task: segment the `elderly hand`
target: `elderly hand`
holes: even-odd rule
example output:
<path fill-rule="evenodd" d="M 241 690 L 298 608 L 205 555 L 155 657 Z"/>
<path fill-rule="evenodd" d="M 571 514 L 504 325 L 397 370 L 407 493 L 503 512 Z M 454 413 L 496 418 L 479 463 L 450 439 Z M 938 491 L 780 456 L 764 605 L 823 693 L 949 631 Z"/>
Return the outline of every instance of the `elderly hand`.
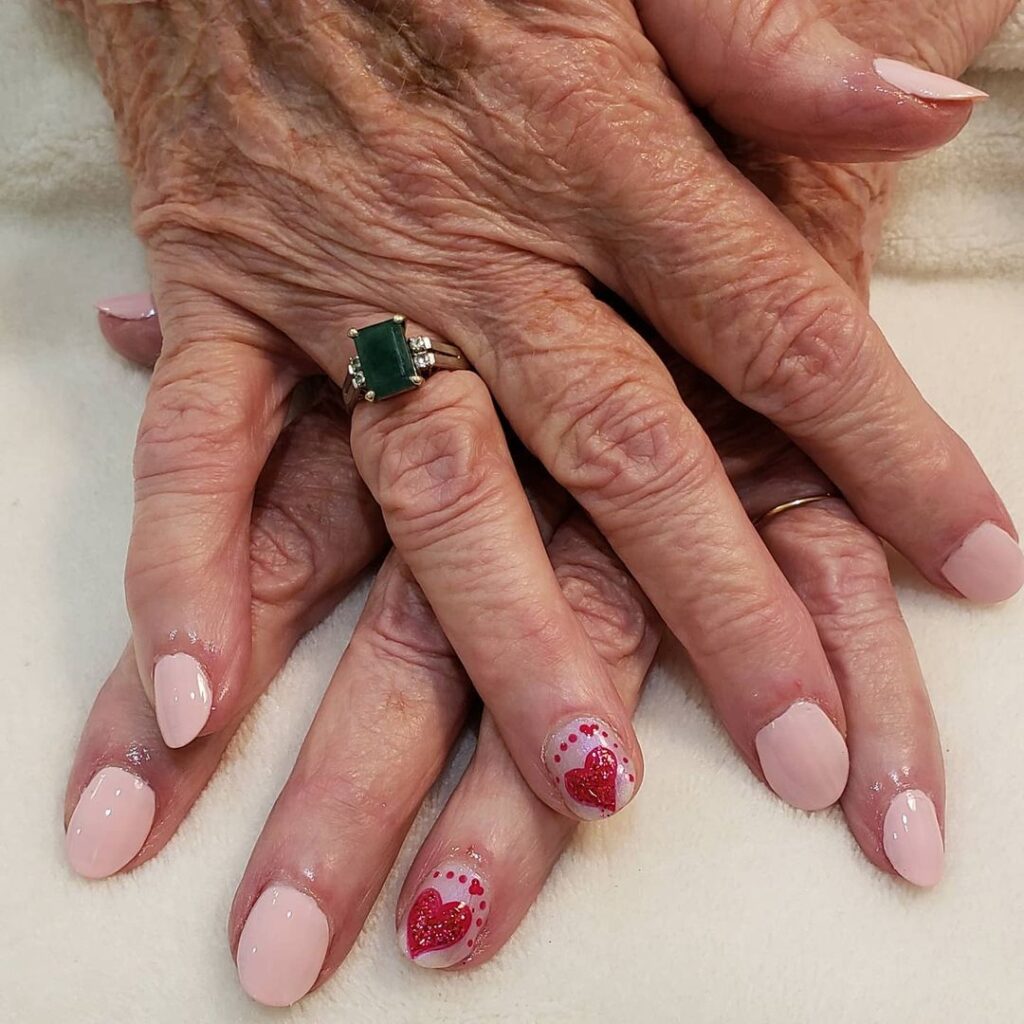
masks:
<path fill-rule="evenodd" d="M 343 327 L 377 319 L 397 302 L 420 324 L 466 351 L 520 435 L 587 510 L 688 650 L 739 749 L 785 799 L 806 808 L 831 804 L 846 785 L 844 673 L 825 653 L 809 609 L 754 532 L 709 443 L 654 351 L 589 288 L 590 274 L 627 298 L 673 344 L 752 408 L 767 414 L 831 473 L 863 520 L 901 547 L 934 582 L 984 600 L 1005 597 L 1020 585 L 1021 565 L 1008 517 L 968 451 L 917 395 L 852 293 L 752 188 L 740 181 L 686 111 L 623 5 L 530 7 L 530 21 L 487 5 L 411 5 L 397 22 L 353 4 L 307 20 L 308 3 L 275 10 L 241 4 L 83 5 L 136 182 L 137 223 L 148 243 L 166 340 L 139 435 L 136 523 L 127 573 L 137 667 L 166 741 L 179 747 L 204 734 L 195 752 L 208 771 L 262 678 L 249 663 L 254 611 L 248 527 L 253 494 L 281 425 L 288 390 L 316 364 L 341 380 Z M 355 411 L 352 446 L 397 546 L 486 702 L 524 779 L 550 807 L 592 817 L 622 807 L 640 779 L 638 754 L 614 673 L 552 567 L 513 469 L 489 398 L 476 377 L 456 372 L 433 379 L 414 394 Z M 597 718 L 616 763 L 608 800 L 576 799 L 558 749 Z M 875 83 L 902 116 L 962 125 L 962 105 L 918 103 Z M 921 774 L 933 795 L 940 775 L 934 748 Z M 359 776 L 377 755 L 364 749 L 350 768 Z M 905 634 L 896 632 L 902 674 L 908 676 Z M 911 703 L 920 708 L 920 681 L 907 677 Z M 935 744 L 929 723 L 914 734 Z"/>
<path fill-rule="evenodd" d="M 468 688 L 460 667 L 410 574 L 392 553 L 381 572 L 348 653 L 336 673 L 295 769 L 251 858 L 232 910 L 230 933 L 244 988 L 257 999 L 274 1004 L 290 1003 L 330 975 L 347 953 L 466 712 Z M 873 863 L 919 884 L 933 884 L 941 874 L 944 789 L 940 747 L 913 649 L 897 608 L 879 544 L 839 501 L 828 501 L 776 517 L 762 527 L 768 547 L 814 620 L 839 686 L 849 728 L 851 780 L 841 801 L 853 834 Z M 399 945 L 420 966 L 479 964 L 497 952 L 528 909 L 573 826 L 536 798 L 521 779 L 489 716 L 485 716 L 475 757 L 409 872 L 398 911 Z M 303 631 L 324 615 L 383 544 L 381 525 L 356 477 L 337 404 L 321 401 L 286 429 L 259 482 L 250 537 L 254 654 L 245 707 L 261 693 Z M 69 851 L 76 868 L 93 877 L 148 860 L 163 847 L 210 776 L 240 716 L 219 732 L 176 752 L 165 748 L 129 650 L 107 682 L 90 717 L 68 787 Z M 557 579 L 628 707 L 632 707 L 661 631 L 649 605 L 593 529 L 542 487 L 538 511 Z M 783 158 L 745 145 L 740 163 L 847 280 L 863 294 L 892 173 L 884 166 L 840 167 Z M 815 467 L 777 432 L 680 363 L 675 368 L 687 400 L 712 438 L 748 513 L 756 517 L 803 486 L 810 491 L 826 486 Z M 105 335 L 126 356 L 152 364 L 160 350 L 160 330 L 147 298 L 127 306 L 132 319 L 101 315 Z M 876 24 L 871 3 L 849 5 L 849 30 L 899 53 L 899 38 L 929 42 L 908 4 L 899 9 L 906 20 Z M 968 54 L 940 48 L 958 37 L 943 22 L 931 20 L 938 70 L 957 71 Z M 458 906 L 452 930 L 436 933 L 431 889 Z M 119 828 L 100 813 L 122 780 Z M 302 922 L 298 935 L 287 932 L 285 920 Z"/>

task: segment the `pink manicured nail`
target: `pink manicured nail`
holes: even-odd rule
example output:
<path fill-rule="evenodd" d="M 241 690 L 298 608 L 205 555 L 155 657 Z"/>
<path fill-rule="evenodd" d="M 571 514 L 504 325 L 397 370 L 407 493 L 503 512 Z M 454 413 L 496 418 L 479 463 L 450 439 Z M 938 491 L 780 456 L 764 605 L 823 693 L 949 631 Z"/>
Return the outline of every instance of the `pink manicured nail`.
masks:
<path fill-rule="evenodd" d="M 489 886 L 476 865 L 468 859 L 452 859 L 439 864 L 425 879 L 398 930 L 399 945 L 404 955 L 419 966 L 431 968 L 447 968 L 462 962 L 472 954 L 488 917 L 490 901 Z"/>
<path fill-rule="evenodd" d="M 882 79 L 904 92 L 920 98 L 938 101 L 958 101 L 988 99 L 988 94 L 956 80 L 915 66 L 904 62 L 885 58 L 877 58 L 874 62 L 874 70 Z"/>
<path fill-rule="evenodd" d="M 95 304 L 98 311 L 118 319 L 131 321 L 147 319 L 156 315 L 153 299 L 151 293 L 137 293 L 133 294 L 117 296 L 101 300 Z"/>
<path fill-rule="evenodd" d="M 66 855 L 71 866 L 78 874 L 90 879 L 100 879 L 112 875 L 132 860 L 143 846 L 152 826 L 155 812 L 155 796 L 151 788 L 138 777 L 118 767 L 109 766 L 102 769 L 94 776 L 81 795 L 70 820 L 66 835 Z"/>
<path fill-rule="evenodd" d="M 626 805 L 634 794 L 636 786 L 635 765 L 619 737 L 608 724 L 597 718 L 576 718 L 549 737 L 544 752 L 545 764 L 567 808 L 577 817 L 586 820 L 608 817 Z"/>
<path fill-rule="evenodd" d="M 944 844 L 935 808 L 928 796 L 919 790 L 909 790 L 900 793 L 893 799 L 886 813 L 883 826 L 883 847 L 892 866 L 903 878 L 915 885 L 923 887 L 934 886 L 942 879 L 944 864 Z"/>
<path fill-rule="evenodd" d="M 1016 594 L 1024 585 L 1024 552 L 1013 538 L 994 523 L 986 522 L 977 527 L 948 558 L 941 569 L 943 577 L 967 599 L 982 603 L 994 603 L 1006 600 Z"/>
<path fill-rule="evenodd" d="M 760 730 L 755 737 L 755 745 L 765 778 L 776 794 L 792 806 L 808 811 L 824 809 L 838 800 L 846 786 L 849 770 L 849 754 L 843 737 L 819 706 L 809 701 L 800 701 L 791 705 L 786 711 Z"/>
<path fill-rule="evenodd" d="M 198 736 L 209 718 L 212 699 L 208 678 L 199 662 L 189 654 L 179 653 L 158 658 L 154 670 L 154 692 L 157 723 L 168 747 L 177 748 L 186 745 Z"/>
<path fill-rule="evenodd" d="M 326 917 L 312 897 L 287 885 L 272 885 L 263 891 L 251 909 L 240 935 L 236 961 L 241 988 L 253 999 L 265 1005 L 277 1007 L 289 1006 L 299 1000 L 312 988 L 320 973 L 329 943 L 330 929 Z"/>

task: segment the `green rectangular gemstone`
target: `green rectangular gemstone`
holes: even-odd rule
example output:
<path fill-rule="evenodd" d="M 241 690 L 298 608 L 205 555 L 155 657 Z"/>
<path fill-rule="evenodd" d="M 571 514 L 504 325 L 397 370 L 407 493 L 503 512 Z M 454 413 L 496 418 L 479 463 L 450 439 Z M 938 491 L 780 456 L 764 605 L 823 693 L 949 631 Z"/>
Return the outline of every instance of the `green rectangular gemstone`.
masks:
<path fill-rule="evenodd" d="M 375 399 L 387 398 L 412 389 L 416 386 L 413 380 L 417 375 L 405 333 L 404 323 L 391 319 L 358 330 L 354 340 L 361 371 L 365 378 L 365 391 L 373 393 Z"/>

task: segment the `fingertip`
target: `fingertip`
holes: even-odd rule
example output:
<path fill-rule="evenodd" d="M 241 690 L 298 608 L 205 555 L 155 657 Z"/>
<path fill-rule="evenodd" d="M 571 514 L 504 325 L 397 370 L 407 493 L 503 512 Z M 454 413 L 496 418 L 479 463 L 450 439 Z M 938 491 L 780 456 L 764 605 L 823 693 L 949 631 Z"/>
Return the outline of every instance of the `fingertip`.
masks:
<path fill-rule="evenodd" d="M 1016 595 L 1024 586 L 1024 552 L 1016 540 L 994 522 L 985 522 L 974 528 L 947 558 L 941 569 L 942 576 L 966 599 L 983 604 L 1001 603 Z"/>
<path fill-rule="evenodd" d="M 901 61 L 878 56 L 873 62 L 873 67 L 877 75 L 890 85 L 907 94 L 922 99 L 938 102 L 973 102 L 990 98 L 988 93 L 952 78 Z"/>
<path fill-rule="evenodd" d="M 145 366 L 153 366 L 160 355 L 163 340 L 159 319 L 156 313 L 151 295 L 145 294 L 137 296 L 125 296 L 104 300 L 96 304 L 98 325 L 105 340 L 118 354 L 132 362 Z"/>
<path fill-rule="evenodd" d="M 288 885 L 271 883 L 260 895 L 251 908 L 240 933 L 236 958 L 239 983 L 248 996 L 257 1002 L 270 1007 L 287 1007 L 298 1001 L 311 990 L 320 975 L 330 942 L 330 927 L 326 916 L 313 897 Z"/>
<path fill-rule="evenodd" d="M 923 791 L 914 789 L 897 792 L 887 809 L 883 824 L 883 849 L 892 867 L 903 879 L 920 888 L 932 888 L 941 881 L 944 871 L 944 842 L 934 803 Z"/>
<path fill-rule="evenodd" d="M 545 745 L 544 762 L 564 807 L 573 817 L 587 821 L 610 817 L 624 808 L 634 797 L 641 778 L 639 758 L 634 747 L 627 744 L 608 723 L 597 717 L 577 717 L 553 732 Z"/>
<path fill-rule="evenodd" d="M 810 701 L 802 700 L 791 704 L 784 712 L 760 729 L 755 737 L 755 746 L 763 774 L 770 787 L 782 799 L 799 810 L 818 811 L 831 806 L 838 801 L 847 785 L 850 763 L 848 748 L 842 735 L 822 708 Z"/>
<path fill-rule="evenodd" d="M 397 925 L 397 941 L 403 957 L 419 967 L 434 969 L 447 969 L 461 964 L 473 956 L 490 914 L 491 902 L 490 884 L 474 858 L 447 858 L 427 872 Z"/>
<path fill-rule="evenodd" d="M 65 837 L 65 851 L 69 865 L 81 877 L 92 880 L 107 878 L 121 870 L 138 855 L 151 831 L 156 809 L 155 793 L 143 779 L 117 766 L 105 766 L 94 775 L 81 794 L 69 821 Z"/>
<path fill-rule="evenodd" d="M 212 692 L 208 676 L 202 665 L 192 656 L 183 652 L 158 657 L 153 670 L 154 704 L 158 726 L 166 744 L 172 748 L 184 747 L 200 735 L 210 716 L 212 705 Z"/>

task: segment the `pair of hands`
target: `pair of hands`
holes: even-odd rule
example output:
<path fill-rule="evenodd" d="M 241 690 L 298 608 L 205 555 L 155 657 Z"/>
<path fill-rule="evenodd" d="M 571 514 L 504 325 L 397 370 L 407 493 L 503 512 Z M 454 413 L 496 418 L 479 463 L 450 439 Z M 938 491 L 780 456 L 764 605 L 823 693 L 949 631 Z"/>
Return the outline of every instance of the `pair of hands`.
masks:
<path fill-rule="evenodd" d="M 629 717 L 661 627 L 620 556 L 691 654 L 723 720 L 752 769 L 798 807 L 842 801 L 856 838 L 877 865 L 929 885 L 941 869 L 942 766 L 930 710 L 877 540 L 839 500 L 767 522 L 761 543 L 746 517 L 829 483 L 787 438 L 683 367 L 683 403 L 655 353 L 590 287 L 590 275 L 629 300 L 674 345 L 751 407 L 767 414 L 838 479 L 860 516 L 908 554 L 932 580 L 985 600 L 1005 596 L 1021 582 L 1006 514 L 969 453 L 914 392 L 853 294 L 725 161 L 685 110 L 625 4 L 563 4 L 496 11 L 488 5 L 349 5 L 308 23 L 309 3 L 274 12 L 228 3 L 105 8 L 82 4 L 136 178 L 138 222 L 150 245 L 165 343 L 139 440 L 137 515 L 127 578 L 135 641 L 96 703 L 69 786 L 69 852 L 85 874 L 108 874 L 157 852 L 200 792 L 235 727 L 305 629 L 321 617 L 384 544 L 381 523 L 352 466 L 344 420 L 328 398 L 278 434 L 288 392 L 315 364 L 340 379 L 342 327 L 379 318 L 397 293 L 416 320 L 467 350 L 517 431 L 605 534 L 538 482 L 540 530 L 534 527 L 486 394 L 473 378 L 447 374 L 412 397 L 355 413 L 352 446 L 402 557 L 391 555 L 238 891 L 231 922 L 244 987 L 266 1002 L 293 1001 L 342 960 L 468 707 L 463 665 L 489 704 L 474 762 L 414 864 L 398 908 L 406 950 L 422 965 L 479 962 L 497 949 L 522 917 L 573 825 L 561 812 L 603 813 L 624 803 L 642 776 Z M 765 5 L 703 4 L 703 36 L 670 23 L 693 9 L 647 3 L 639 10 L 681 86 L 723 122 L 751 136 L 828 155 L 870 157 L 936 144 L 964 124 L 965 102 L 919 103 L 879 81 L 864 50 L 840 40 L 815 7 L 774 5 L 767 23 L 748 20 Z M 825 167 L 742 147 L 741 163 L 846 280 L 863 287 L 887 169 Z M 908 4 L 888 37 L 863 5 L 843 27 L 881 53 L 933 46 L 938 69 L 956 72 L 1007 11 L 945 5 L 945 21 Z M 564 751 L 618 750 L 611 794 L 597 754 L 598 801 L 575 801 L 554 760 Z M 152 324 L 106 321 L 123 348 L 152 346 Z M 781 107 L 751 96 L 767 65 Z M 893 843 L 882 843 L 888 814 L 911 823 Z M 113 832 L 102 819 L 115 791 L 120 812 Z M 191 693 L 200 712 L 173 713 Z"/>

